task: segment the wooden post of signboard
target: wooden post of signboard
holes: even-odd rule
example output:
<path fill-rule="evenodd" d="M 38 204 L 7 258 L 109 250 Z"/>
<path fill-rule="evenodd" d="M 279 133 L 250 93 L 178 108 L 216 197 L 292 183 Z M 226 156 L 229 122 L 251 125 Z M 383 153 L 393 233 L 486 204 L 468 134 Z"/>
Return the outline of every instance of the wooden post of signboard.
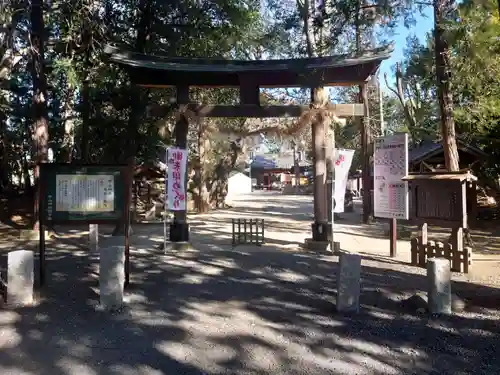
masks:
<path fill-rule="evenodd" d="M 125 276 L 124 286 L 126 287 L 129 285 L 130 281 L 130 251 L 129 230 L 130 225 L 129 221 L 129 217 L 128 217 L 126 222 L 125 243 L 125 260 L 124 264 Z"/>
<path fill-rule="evenodd" d="M 390 257 L 395 258 L 397 255 L 397 221 L 394 217 L 390 221 L 389 236 L 390 234 Z"/>
<path fill-rule="evenodd" d="M 125 222 L 125 250 L 124 248 L 125 256 L 124 268 L 125 276 L 124 287 L 129 286 L 130 280 L 130 241 L 129 237 L 130 233 L 130 211 L 132 200 L 132 187 L 134 175 L 134 158 L 132 158 L 131 162 L 130 160 L 126 181 L 126 185 L 125 187 L 126 195 L 124 212 Z"/>
<path fill-rule="evenodd" d="M 44 194 L 42 181 L 40 177 L 41 172 L 41 168 L 39 167 L 38 177 L 39 175 L 38 184 L 38 208 L 39 234 L 39 286 L 42 287 L 45 285 L 46 279 L 45 267 L 46 259 L 45 228 L 44 207 L 43 203 L 44 201 Z"/>

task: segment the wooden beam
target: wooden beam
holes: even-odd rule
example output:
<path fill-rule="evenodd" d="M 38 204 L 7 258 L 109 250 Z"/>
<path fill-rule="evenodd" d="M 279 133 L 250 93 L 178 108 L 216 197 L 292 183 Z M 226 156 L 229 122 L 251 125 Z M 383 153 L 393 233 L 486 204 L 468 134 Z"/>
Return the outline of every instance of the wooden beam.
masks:
<path fill-rule="evenodd" d="M 176 93 L 177 103 L 182 104 L 188 104 L 190 101 L 190 93 L 189 86 L 184 85 L 182 86 L 176 86 Z"/>
<path fill-rule="evenodd" d="M 140 83 L 136 83 L 137 86 L 145 88 L 162 89 L 175 88 L 175 84 L 158 84 Z M 230 88 L 237 89 L 241 86 L 236 84 L 230 85 L 224 85 L 222 84 L 218 85 L 211 84 L 207 85 L 190 85 L 190 87 L 202 88 L 206 89 L 221 88 Z M 341 83 L 324 84 L 325 87 L 349 87 L 357 85 L 365 82 L 339 82 Z M 296 86 L 269 85 L 259 85 L 260 88 L 271 89 L 276 89 L 292 87 L 298 87 Z"/>
<path fill-rule="evenodd" d="M 240 96 L 240 105 L 260 105 L 260 92 L 258 84 L 252 80 L 245 76 L 240 76 L 240 86 L 239 90 Z"/>
<path fill-rule="evenodd" d="M 308 105 L 285 105 L 269 106 L 247 105 L 237 105 L 233 106 L 227 105 L 211 105 L 189 104 L 187 109 L 192 111 L 201 117 L 226 118 L 272 118 L 279 117 L 283 118 L 292 117 L 299 117 L 309 111 L 314 111 Z M 327 109 L 334 111 L 337 117 L 363 116 L 364 109 L 362 104 L 332 104 L 327 107 Z"/>
<path fill-rule="evenodd" d="M 364 105 L 362 104 L 332 104 L 328 107 L 331 108 L 335 111 L 337 117 L 353 117 L 364 116 L 365 114 Z"/>
<path fill-rule="evenodd" d="M 428 164 L 424 161 L 422 161 L 422 165 L 430 171 L 433 172 L 437 171 L 434 169 L 436 168 L 434 168 Z"/>

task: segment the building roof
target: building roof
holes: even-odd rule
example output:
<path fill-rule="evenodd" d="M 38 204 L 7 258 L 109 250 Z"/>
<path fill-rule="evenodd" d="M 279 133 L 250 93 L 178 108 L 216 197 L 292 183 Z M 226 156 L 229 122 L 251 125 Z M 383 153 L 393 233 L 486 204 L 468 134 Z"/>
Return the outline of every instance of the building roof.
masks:
<path fill-rule="evenodd" d="M 277 168 L 282 169 L 290 169 L 295 166 L 294 165 L 293 155 L 281 155 L 283 156 L 278 156 L 276 160 Z M 305 160 L 300 160 L 298 163 L 299 167 L 304 167 L 312 165 L 309 161 Z"/>
<path fill-rule="evenodd" d="M 411 173 L 403 178 L 401 179 L 404 181 L 427 180 L 433 180 L 431 181 L 440 180 L 447 180 L 470 181 L 477 181 L 477 178 L 468 171 L 461 172 L 459 171 L 457 172 L 442 172 L 420 173 L 414 173 L 416 174 Z"/>
<path fill-rule="evenodd" d="M 361 84 L 367 81 L 378 69 L 382 61 L 390 58 L 394 48 L 390 45 L 367 51 L 360 55 L 348 54 L 314 58 L 268 60 L 238 60 L 195 58 L 183 58 L 141 54 L 121 49 L 115 46 L 107 45 L 105 51 L 111 61 L 120 65 L 128 70 L 136 84 L 147 86 L 166 86 L 185 85 L 203 87 L 238 87 L 242 81 L 263 87 L 292 87 L 337 86 Z"/>
<path fill-rule="evenodd" d="M 253 168 L 272 169 L 277 168 L 277 164 L 275 158 L 271 157 L 267 157 L 267 158 L 261 155 L 256 155 L 252 160 L 251 166 Z"/>
<path fill-rule="evenodd" d="M 419 146 L 409 150 L 409 163 L 419 163 L 428 159 L 443 152 L 443 146 L 441 141 L 428 141 L 423 143 Z M 487 154 L 477 147 L 467 143 L 461 139 L 457 139 L 457 145 L 460 151 L 468 153 L 475 156 L 479 158 L 484 158 L 488 156 Z"/>
<path fill-rule="evenodd" d="M 294 165 L 293 154 L 283 154 L 281 155 L 265 155 L 267 156 L 259 155 L 255 156 L 252 162 L 252 168 L 271 169 L 282 169 L 287 170 L 291 169 Z M 299 167 L 306 167 L 311 165 L 310 161 L 304 160 L 298 161 Z"/>

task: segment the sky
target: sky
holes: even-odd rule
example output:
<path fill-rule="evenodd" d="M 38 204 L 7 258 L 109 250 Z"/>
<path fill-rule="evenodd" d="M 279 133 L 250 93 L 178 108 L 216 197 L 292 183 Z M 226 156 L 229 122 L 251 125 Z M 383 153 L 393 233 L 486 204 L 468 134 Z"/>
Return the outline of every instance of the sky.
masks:
<path fill-rule="evenodd" d="M 404 56 L 404 50 L 406 46 L 406 40 L 408 36 L 413 34 L 417 36 L 423 44 L 425 41 L 426 33 L 430 31 L 433 27 L 433 15 L 431 7 L 428 7 L 424 12 L 426 17 L 420 16 L 420 15 L 416 17 L 416 24 L 409 29 L 405 27 L 402 21 L 396 29 L 393 37 L 392 38 L 395 44 L 395 49 L 390 59 L 383 62 L 380 69 L 381 77 L 383 78 L 384 73 L 387 73 L 389 80 L 393 75 L 393 66 L 398 62 L 402 61 Z"/>

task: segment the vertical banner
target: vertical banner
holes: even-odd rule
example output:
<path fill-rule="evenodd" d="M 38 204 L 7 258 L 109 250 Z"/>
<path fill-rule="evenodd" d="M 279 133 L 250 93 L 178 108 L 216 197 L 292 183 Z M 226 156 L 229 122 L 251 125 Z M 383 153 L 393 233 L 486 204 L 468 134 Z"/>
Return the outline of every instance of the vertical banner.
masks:
<path fill-rule="evenodd" d="M 408 183 L 402 180 L 408 173 L 408 133 L 397 133 L 390 136 L 380 137 L 376 138 L 374 144 L 374 217 L 394 219 L 408 219 L 409 215 L 409 204 Z"/>
<path fill-rule="evenodd" d="M 346 149 L 337 149 L 335 155 L 334 178 L 334 198 L 335 202 L 334 211 L 336 213 L 340 213 L 344 212 L 344 205 L 345 193 L 347 186 L 348 176 L 351 165 L 353 160 L 354 150 Z"/>
<path fill-rule="evenodd" d="M 185 183 L 186 179 L 187 159 L 187 150 L 178 148 L 169 148 L 167 152 L 167 193 L 168 209 L 174 211 L 181 211 L 186 210 L 186 188 Z"/>
<path fill-rule="evenodd" d="M 165 195 L 163 211 L 164 210 L 163 216 L 164 236 L 163 248 L 165 255 L 167 251 L 167 231 L 168 209 L 168 176 L 169 152 L 169 148 L 165 148 L 165 161 L 166 165 L 165 176 Z"/>

